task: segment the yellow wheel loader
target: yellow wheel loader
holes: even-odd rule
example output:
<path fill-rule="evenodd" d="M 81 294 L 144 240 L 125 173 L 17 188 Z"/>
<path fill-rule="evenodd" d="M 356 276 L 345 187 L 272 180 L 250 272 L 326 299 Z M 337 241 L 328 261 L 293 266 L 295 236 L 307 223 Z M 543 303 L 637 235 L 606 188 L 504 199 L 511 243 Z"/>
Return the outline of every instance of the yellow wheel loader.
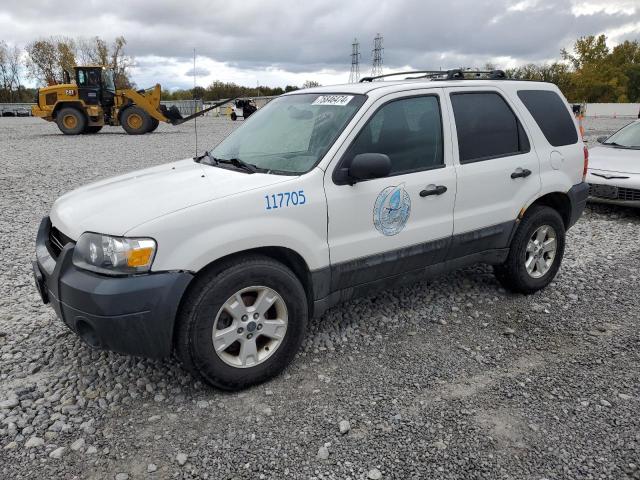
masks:
<path fill-rule="evenodd" d="M 153 88 L 145 90 L 117 89 L 114 82 L 114 75 L 111 69 L 98 66 L 74 66 L 75 84 L 70 81 L 69 74 L 65 72 L 64 83 L 41 88 L 37 92 L 37 105 L 32 106 L 32 115 L 54 122 L 65 135 L 91 134 L 99 132 L 104 125 L 117 126 L 121 125 L 128 134 L 135 135 L 153 132 L 161 122 L 177 125 L 201 115 L 234 99 L 228 100 L 184 118 L 176 107 L 167 108 L 160 103 L 161 87 L 157 83 Z"/>

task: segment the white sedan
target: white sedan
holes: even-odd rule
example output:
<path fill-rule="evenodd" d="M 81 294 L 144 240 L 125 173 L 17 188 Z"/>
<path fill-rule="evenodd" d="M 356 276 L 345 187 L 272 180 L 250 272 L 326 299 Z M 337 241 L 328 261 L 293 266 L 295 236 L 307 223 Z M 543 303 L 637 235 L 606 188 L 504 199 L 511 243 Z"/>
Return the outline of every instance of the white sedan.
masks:
<path fill-rule="evenodd" d="M 589 197 L 591 201 L 636 207 L 640 207 L 640 119 L 627 125 L 610 136 L 598 138 L 599 145 L 589 150 L 589 166 L 586 180 L 590 185 Z"/>

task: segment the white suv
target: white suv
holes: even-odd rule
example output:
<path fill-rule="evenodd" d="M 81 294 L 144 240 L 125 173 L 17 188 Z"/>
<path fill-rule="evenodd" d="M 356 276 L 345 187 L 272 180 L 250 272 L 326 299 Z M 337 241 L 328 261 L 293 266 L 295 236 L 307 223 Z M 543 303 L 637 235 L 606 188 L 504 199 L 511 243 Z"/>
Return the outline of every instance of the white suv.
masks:
<path fill-rule="evenodd" d="M 479 73 L 451 72 L 412 72 L 415 78 L 315 88 L 293 92 L 273 100 L 212 150 L 200 157 L 166 164 L 88 185 L 59 198 L 38 230 L 34 276 L 43 299 L 71 329 L 92 346 L 136 355 L 163 357 L 174 351 L 187 368 L 218 388 L 236 389 L 260 382 L 280 372 L 292 360 L 303 339 L 308 319 L 349 298 L 429 277 L 477 262 L 492 264 L 503 287 L 529 294 L 548 285 L 559 269 L 565 246 L 565 232 L 581 217 L 589 187 L 583 182 L 588 157 L 567 102 L 553 84 L 507 80 L 501 71 Z"/>

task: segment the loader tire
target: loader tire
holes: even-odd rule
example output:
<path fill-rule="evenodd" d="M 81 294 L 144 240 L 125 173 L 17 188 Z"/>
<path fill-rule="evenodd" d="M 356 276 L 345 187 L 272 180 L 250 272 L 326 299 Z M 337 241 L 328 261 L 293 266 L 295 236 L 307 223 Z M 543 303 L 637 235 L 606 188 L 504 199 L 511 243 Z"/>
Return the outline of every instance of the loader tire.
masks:
<path fill-rule="evenodd" d="M 83 133 L 86 127 L 87 119 L 83 113 L 77 109 L 72 107 L 66 107 L 59 111 L 56 116 L 56 123 L 61 132 L 66 135 L 77 135 Z"/>
<path fill-rule="evenodd" d="M 152 117 L 151 118 L 151 125 L 149 131 L 148 129 L 148 133 L 152 133 L 158 128 L 160 121 Z"/>
<path fill-rule="evenodd" d="M 99 132 L 104 127 L 99 125 L 97 126 L 87 126 L 83 132 L 85 134 L 94 134 Z"/>
<path fill-rule="evenodd" d="M 125 109 L 121 116 L 121 125 L 126 132 L 131 135 L 139 135 L 147 133 L 151 127 L 151 118 L 146 111 L 141 108 L 134 106 L 132 106 Z"/>

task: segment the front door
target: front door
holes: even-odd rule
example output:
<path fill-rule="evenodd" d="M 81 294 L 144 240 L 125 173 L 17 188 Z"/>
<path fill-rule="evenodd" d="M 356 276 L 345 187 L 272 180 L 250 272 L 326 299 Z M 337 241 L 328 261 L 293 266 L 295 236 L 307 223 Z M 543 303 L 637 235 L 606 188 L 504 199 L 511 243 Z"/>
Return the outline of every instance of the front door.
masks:
<path fill-rule="evenodd" d="M 78 67 L 76 70 L 76 83 L 78 87 L 78 94 L 80 99 L 83 100 L 86 105 L 99 105 L 101 100 L 101 69 L 93 67 Z"/>
<path fill-rule="evenodd" d="M 453 211 L 456 192 L 456 174 L 452 159 L 451 143 L 443 140 L 450 137 L 448 115 L 442 108 L 442 90 L 433 88 L 408 97 L 406 92 L 385 96 L 370 108 L 327 170 L 325 177 L 325 187 L 328 205 L 328 238 L 332 275 L 332 292 L 419 270 L 443 260 L 450 241 L 453 227 Z M 342 182 L 333 176 L 334 172 L 349 165 L 354 156 L 362 153 L 381 153 L 390 156 L 392 171 L 387 177 L 364 181 L 351 185 Z"/>

